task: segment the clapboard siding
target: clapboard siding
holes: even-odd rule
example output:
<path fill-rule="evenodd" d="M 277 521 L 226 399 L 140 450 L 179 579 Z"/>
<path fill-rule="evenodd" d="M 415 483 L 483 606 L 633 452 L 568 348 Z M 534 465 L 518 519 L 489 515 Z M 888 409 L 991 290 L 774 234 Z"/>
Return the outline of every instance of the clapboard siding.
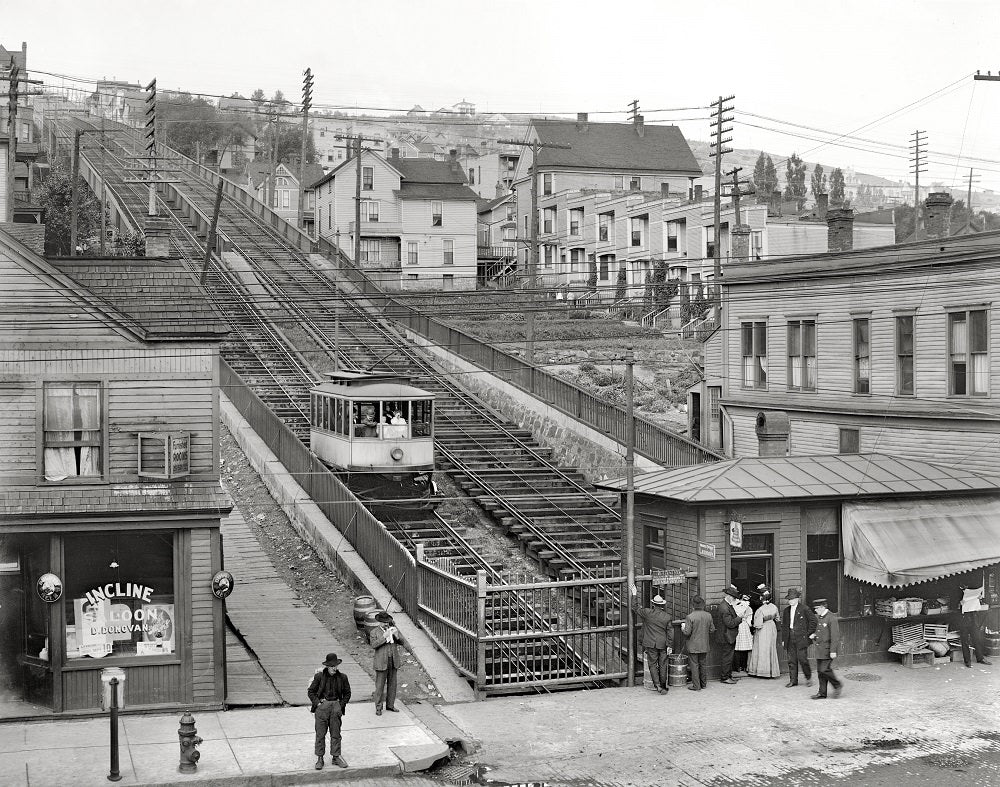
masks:
<path fill-rule="evenodd" d="M 217 649 L 223 646 L 217 636 L 216 615 L 221 613 L 221 605 L 211 593 L 211 578 L 218 558 L 213 554 L 212 532 L 208 529 L 197 529 L 190 532 L 191 626 L 192 701 L 200 703 L 221 702 L 221 676 L 217 675 L 216 666 L 218 659 Z"/>
<path fill-rule="evenodd" d="M 36 447 L 37 440 L 36 427 L 36 395 L 34 387 L 19 385 L 0 385 L 0 485 L 5 478 L 9 481 L 12 475 L 29 475 L 35 473 L 37 460 Z"/>
<path fill-rule="evenodd" d="M 178 664 L 148 665 L 131 665 L 126 667 L 125 706 L 133 709 L 139 706 L 153 706 L 179 703 L 182 667 Z M 64 710 L 99 710 L 101 703 L 100 668 L 81 670 L 61 671 L 64 705 Z"/>

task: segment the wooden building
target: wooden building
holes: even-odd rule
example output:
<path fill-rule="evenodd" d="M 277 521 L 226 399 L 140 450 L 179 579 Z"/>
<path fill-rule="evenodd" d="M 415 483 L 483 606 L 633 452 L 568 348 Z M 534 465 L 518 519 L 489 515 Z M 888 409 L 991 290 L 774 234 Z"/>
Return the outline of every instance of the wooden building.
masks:
<path fill-rule="evenodd" d="M 726 585 L 733 582 L 741 592 L 755 593 L 758 584 L 769 585 L 780 607 L 789 588 L 801 588 L 806 600 L 824 596 L 841 621 L 840 662 L 849 663 L 888 659 L 892 624 L 917 621 L 948 622 L 954 630 L 959 587 L 985 584 L 992 628 L 1000 624 L 1000 479 L 929 463 L 875 454 L 752 457 L 639 474 L 635 479 L 635 564 L 640 575 L 663 570 L 692 577 L 687 593 L 663 592 L 676 619 L 689 612 L 687 595 L 701 594 L 710 605 L 720 602 Z M 925 598 L 930 614 L 894 621 L 875 614 L 876 603 L 889 598 Z M 625 482 L 619 479 L 598 484 L 624 493 Z M 949 601 L 950 613 L 938 612 L 941 597 Z M 708 662 L 718 667 L 718 654 L 712 653 Z"/>
<path fill-rule="evenodd" d="M 212 594 L 212 576 L 223 567 L 219 520 L 233 507 L 219 480 L 219 343 L 228 331 L 177 259 L 46 259 L 0 230 L 0 516 L 0 715 L 15 716 L 96 711 L 100 706 L 102 667 L 124 668 L 126 705 L 130 709 L 220 707 L 224 700 L 224 602 Z"/>
<path fill-rule="evenodd" d="M 917 243 L 730 265 L 724 279 L 721 327 L 704 342 L 705 380 L 690 392 L 691 435 L 732 457 L 757 455 L 756 418 L 761 410 L 788 421 L 784 435 L 773 434 L 767 450 L 794 455 L 876 452 L 947 464 L 982 473 L 993 473 L 1000 464 L 1000 396 L 1000 365 L 992 360 L 1000 345 L 1000 323 L 991 305 L 1000 298 L 1000 232 L 970 235 L 933 237 Z M 830 211 L 830 235 L 850 234 L 851 211 Z M 943 222 L 928 200 L 927 234 L 944 233 Z"/>

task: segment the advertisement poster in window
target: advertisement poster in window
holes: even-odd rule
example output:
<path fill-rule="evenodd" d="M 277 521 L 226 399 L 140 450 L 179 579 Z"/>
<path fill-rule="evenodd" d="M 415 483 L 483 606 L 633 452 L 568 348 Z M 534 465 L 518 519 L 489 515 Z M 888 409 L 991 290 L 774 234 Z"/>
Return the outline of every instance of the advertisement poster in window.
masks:
<path fill-rule="evenodd" d="M 78 623 L 76 629 L 78 652 L 81 657 L 88 656 L 95 658 L 101 658 L 111 653 L 113 644 L 110 621 L 110 604 L 105 600 L 100 600 L 94 603 L 85 598 L 74 598 L 75 618 Z"/>
<path fill-rule="evenodd" d="M 137 644 L 137 655 L 149 655 L 163 653 L 173 653 L 174 649 L 175 628 L 174 619 L 174 604 L 144 604 L 142 608 L 143 614 L 143 641 Z"/>
<path fill-rule="evenodd" d="M 742 522 L 735 520 L 731 520 L 729 524 L 730 532 L 730 547 L 741 548 L 743 547 L 743 527 Z"/>

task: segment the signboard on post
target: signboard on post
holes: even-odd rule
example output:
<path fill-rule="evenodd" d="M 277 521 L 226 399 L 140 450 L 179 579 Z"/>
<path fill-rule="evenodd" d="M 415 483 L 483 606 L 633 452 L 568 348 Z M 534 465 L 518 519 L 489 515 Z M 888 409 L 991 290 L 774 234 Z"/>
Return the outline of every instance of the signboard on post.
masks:
<path fill-rule="evenodd" d="M 716 560 L 716 549 L 715 545 L 705 543 L 698 541 L 698 556 L 711 560 Z"/>

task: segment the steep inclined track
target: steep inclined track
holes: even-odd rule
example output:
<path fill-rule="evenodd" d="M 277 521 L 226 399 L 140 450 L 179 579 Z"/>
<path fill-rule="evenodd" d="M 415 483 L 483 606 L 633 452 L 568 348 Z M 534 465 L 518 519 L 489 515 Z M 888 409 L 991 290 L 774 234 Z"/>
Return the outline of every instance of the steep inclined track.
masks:
<path fill-rule="evenodd" d="M 233 330 L 222 350 L 225 360 L 304 442 L 308 440 L 308 390 L 323 370 L 335 368 L 387 368 L 410 377 L 415 385 L 436 393 L 435 440 L 438 470 L 445 472 L 551 576 L 563 579 L 603 574 L 619 565 L 621 536 L 615 496 L 593 491 L 578 471 L 553 465 L 550 449 L 539 446 L 529 432 L 515 426 L 466 391 L 413 347 L 394 326 L 357 299 L 240 203 L 224 195 L 217 226 L 227 248 L 241 257 L 246 268 L 242 277 L 216 261 L 210 266 L 206 290 Z M 507 675 L 527 675 L 534 680 L 575 674 L 594 675 L 621 669 L 605 656 L 597 660 L 561 638 L 523 649 L 501 642 L 490 645 L 488 669 Z M 482 569 L 498 584 L 505 579 L 496 566 L 479 555 L 472 540 L 437 516 L 421 522 L 386 522 L 387 527 L 411 550 L 421 542 L 430 557 L 444 559 L 456 573 L 470 575 Z M 147 186 L 125 182 L 137 175 L 128 164 L 134 157 L 132 135 L 120 132 L 105 135 L 105 154 L 98 156 L 99 141 L 96 135 L 83 137 L 83 149 L 94 167 L 102 167 L 107 187 L 137 218 L 147 213 Z M 526 598 L 499 609 L 488 627 L 494 633 L 547 629 L 553 624 L 552 599 L 540 611 Z M 205 216 L 212 216 L 217 188 L 180 166 L 172 171 L 173 187 Z M 174 235 L 174 247 L 193 273 L 199 272 L 204 253 L 203 241 L 192 234 L 178 203 L 160 196 L 161 215 L 166 207 L 184 231 Z M 610 594 L 599 593 L 586 599 L 584 617 L 605 624 L 614 600 Z M 582 606 L 568 610 L 564 602 L 558 615 L 580 618 Z M 77 118 L 72 127 L 94 126 Z M 252 271 L 252 283 L 248 287 L 246 271 Z"/>

